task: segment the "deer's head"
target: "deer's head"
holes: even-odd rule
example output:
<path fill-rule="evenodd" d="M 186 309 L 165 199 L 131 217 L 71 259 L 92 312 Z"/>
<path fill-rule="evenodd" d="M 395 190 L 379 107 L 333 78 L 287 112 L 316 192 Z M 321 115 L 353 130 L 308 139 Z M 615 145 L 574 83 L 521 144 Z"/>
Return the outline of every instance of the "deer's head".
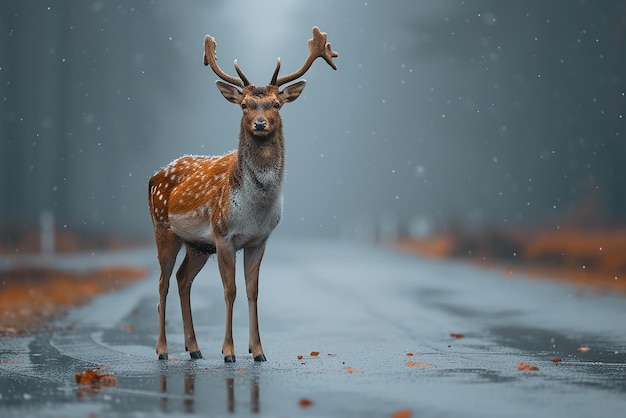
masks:
<path fill-rule="evenodd" d="M 279 111 L 283 104 L 291 102 L 297 99 L 305 87 L 306 81 L 302 80 L 288 86 L 281 90 L 281 86 L 297 79 L 304 75 L 318 56 L 324 58 L 331 67 L 336 70 L 337 68 L 332 59 L 338 57 L 338 53 L 331 50 L 331 44 L 326 42 L 327 34 L 320 31 L 318 27 L 313 27 L 313 38 L 308 41 L 309 55 L 301 68 L 293 73 L 284 76 L 278 77 L 280 66 L 280 57 L 277 62 L 271 81 L 261 88 L 251 84 L 238 65 L 237 60 L 234 61 L 234 66 L 239 78 L 227 74 L 221 70 L 217 63 L 216 52 L 216 40 L 207 34 L 204 43 L 204 65 L 209 65 L 212 69 L 223 81 L 216 81 L 217 87 L 226 100 L 241 106 L 243 114 L 241 123 L 241 127 L 248 133 L 256 137 L 264 137 L 275 133 L 281 124 Z"/>

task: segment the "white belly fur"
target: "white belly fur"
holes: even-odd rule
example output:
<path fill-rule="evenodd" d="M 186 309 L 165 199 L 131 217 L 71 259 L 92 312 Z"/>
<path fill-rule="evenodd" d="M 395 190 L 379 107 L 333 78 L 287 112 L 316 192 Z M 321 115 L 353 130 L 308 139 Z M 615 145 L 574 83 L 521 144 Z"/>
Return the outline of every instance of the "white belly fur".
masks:
<path fill-rule="evenodd" d="M 195 213 L 188 214 L 170 214 L 169 218 L 170 224 L 170 229 L 178 235 L 182 240 L 190 242 L 201 242 L 214 244 L 215 239 L 213 230 L 209 221 L 210 217 L 199 216 Z"/>

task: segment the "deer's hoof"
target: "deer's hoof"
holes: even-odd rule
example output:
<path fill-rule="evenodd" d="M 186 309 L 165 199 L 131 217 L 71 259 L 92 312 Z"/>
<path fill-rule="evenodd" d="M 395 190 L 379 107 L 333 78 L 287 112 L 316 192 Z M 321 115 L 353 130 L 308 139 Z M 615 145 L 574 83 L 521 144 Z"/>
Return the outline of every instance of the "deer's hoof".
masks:
<path fill-rule="evenodd" d="M 254 361 L 257 362 L 263 362 L 267 361 L 265 355 L 263 354 L 261 354 L 255 357 L 254 356 Z"/>
<path fill-rule="evenodd" d="M 196 351 L 194 352 L 190 352 L 190 355 L 191 359 L 202 359 L 203 357 L 200 351 Z"/>
<path fill-rule="evenodd" d="M 163 354 L 159 354 L 158 357 L 159 360 L 168 360 L 168 353 L 161 353 Z"/>
<path fill-rule="evenodd" d="M 232 363 L 236 362 L 236 356 L 234 355 L 228 355 L 224 357 L 224 362 L 227 363 Z"/>

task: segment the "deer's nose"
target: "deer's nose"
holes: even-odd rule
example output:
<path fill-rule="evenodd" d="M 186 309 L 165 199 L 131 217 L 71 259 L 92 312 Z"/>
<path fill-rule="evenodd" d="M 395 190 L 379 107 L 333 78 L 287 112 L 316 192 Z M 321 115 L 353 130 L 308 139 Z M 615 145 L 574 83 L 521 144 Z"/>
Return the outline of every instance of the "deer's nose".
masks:
<path fill-rule="evenodd" d="M 268 123 L 264 120 L 255 120 L 254 124 L 255 130 L 260 131 L 264 130 L 266 128 L 267 124 Z"/>

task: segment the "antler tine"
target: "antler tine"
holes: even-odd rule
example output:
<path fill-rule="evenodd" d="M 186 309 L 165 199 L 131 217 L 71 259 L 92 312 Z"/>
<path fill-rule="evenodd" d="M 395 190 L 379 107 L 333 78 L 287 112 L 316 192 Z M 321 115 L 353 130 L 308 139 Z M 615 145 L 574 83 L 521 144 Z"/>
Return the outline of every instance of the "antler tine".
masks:
<path fill-rule="evenodd" d="M 204 66 L 210 65 L 211 69 L 215 72 L 215 74 L 223 80 L 229 83 L 243 88 L 243 87 L 249 83 L 239 68 L 235 59 L 235 68 L 242 79 L 227 74 L 217 65 L 216 48 L 216 42 L 214 38 L 206 34 L 204 44 Z"/>
<path fill-rule="evenodd" d="M 331 44 L 327 42 L 327 33 L 321 32 L 317 26 L 312 28 L 313 34 L 313 38 L 308 41 L 309 51 L 309 55 L 301 68 L 294 72 L 276 79 L 277 74 L 280 67 L 280 59 L 272 79 L 271 85 L 281 86 L 300 77 L 306 73 L 314 61 L 319 57 L 324 58 L 327 63 L 335 70 L 337 69 L 336 65 L 332 59 L 339 56 L 338 52 L 332 51 Z"/>
<path fill-rule="evenodd" d="M 281 65 L 280 57 L 278 57 L 276 67 L 271 80 L 270 83 L 270 85 L 276 85 L 278 75 Z"/>
<path fill-rule="evenodd" d="M 234 65 L 235 69 L 242 81 L 244 86 L 247 86 L 251 84 L 241 69 L 239 68 L 237 60 L 235 58 Z"/>

